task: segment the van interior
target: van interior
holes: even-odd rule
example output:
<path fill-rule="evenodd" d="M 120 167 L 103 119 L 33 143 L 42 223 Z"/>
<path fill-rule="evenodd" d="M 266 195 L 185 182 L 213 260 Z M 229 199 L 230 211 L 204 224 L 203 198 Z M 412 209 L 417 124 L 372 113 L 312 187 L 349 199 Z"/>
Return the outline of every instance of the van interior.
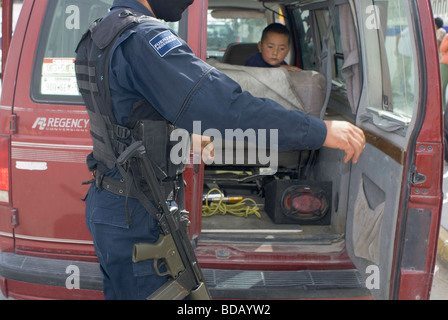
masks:
<path fill-rule="evenodd" d="M 229 152 L 225 141 L 214 138 L 215 161 L 206 165 L 204 187 L 204 206 L 200 242 L 228 241 L 235 245 L 257 245 L 269 243 L 275 251 L 303 250 L 311 252 L 339 252 L 344 246 L 348 188 L 346 171 L 350 168 L 342 162 L 343 155 L 339 152 L 331 150 L 279 152 L 275 169 L 257 159 L 250 159 L 251 153 L 273 155 L 269 149 L 250 148 L 249 143 L 234 143 L 230 162 L 224 161 Z M 287 63 L 295 66 L 299 60 L 302 72 L 289 72 L 282 68 L 257 68 L 244 66 L 245 61 L 257 51 L 262 29 L 271 22 L 287 23 L 281 13 L 284 8 L 276 3 L 249 1 L 211 1 L 209 3 L 209 14 L 214 31 L 219 24 L 246 30 L 257 30 L 257 34 L 246 43 L 243 36 L 237 34 L 230 40 L 242 39 L 225 45 L 219 52 L 209 48 L 207 62 L 239 83 L 243 88 L 257 97 L 273 99 L 288 109 L 301 111 L 319 118 L 356 121 L 349 102 L 341 93 L 341 101 L 330 99 L 331 89 L 346 89 L 342 82 L 339 88 L 333 80 L 334 73 L 326 76 L 317 63 L 303 60 L 317 53 L 307 52 L 308 56 L 298 55 L 297 46 L 292 45 Z M 305 14 L 299 9 L 301 19 L 296 23 L 307 24 Z M 335 39 L 328 40 L 329 50 L 334 50 Z M 245 29 L 237 25 L 243 20 L 249 21 Z M 232 196 L 234 202 L 243 199 L 240 208 L 232 202 Z M 217 41 L 209 41 L 209 46 L 214 46 Z M 221 214 L 225 207 L 229 208 L 226 214 Z M 209 31 L 209 38 L 217 35 Z"/>
<path fill-rule="evenodd" d="M 233 150 L 219 137 L 215 137 L 215 161 L 205 166 L 202 230 L 198 241 L 200 245 L 225 244 L 216 252 L 218 258 L 227 259 L 234 254 L 246 252 L 269 252 L 284 257 L 311 255 L 308 262 L 339 255 L 346 250 L 362 277 L 370 265 L 378 266 L 382 274 L 390 275 L 393 258 L 392 253 L 402 179 L 404 158 L 413 123 L 414 109 L 414 89 L 418 83 L 416 62 L 409 64 L 410 72 L 414 71 L 409 82 L 405 83 L 405 94 L 399 94 L 394 91 L 394 69 L 398 62 L 390 49 L 396 38 L 406 27 L 410 10 L 399 0 L 379 4 L 381 19 L 371 21 L 387 24 L 388 35 L 381 35 L 382 28 L 370 28 L 367 22 L 364 27 L 358 20 L 369 21 L 369 3 L 342 1 L 255 1 L 209 0 L 209 6 L 207 62 L 239 83 L 243 89 L 258 97 L 273 99 L 288 109 L 299 110 L 312 116 L 327 120 L 343 120 L 362 125 L 368 139 L 368 144 L 361 161 L 355 166 L 343 162 L 344 155 L 341 151 L 324 148 L 316 151 L 299 150 L 279 153 L 275 168 L 270 167 L 269 156 L 274 154 L 268 147 L 251 148 L 249 132 L 244 143 L 233 142 Z M 286 63 L 302 68 L 302 72 L 290 72 L 280 68 L 261 68 L 245 67 L 244 62 L 255 52 L 264 27 L 274 21 L 288 25 L 293 40 Z M 383 290 L 377 290 L 372 294 L 377 298 L 386 298 L 389 294 L 386 282 L 381 282 Z M 232 162 L 223 161 L 224 156 L 230 149 Z"/>

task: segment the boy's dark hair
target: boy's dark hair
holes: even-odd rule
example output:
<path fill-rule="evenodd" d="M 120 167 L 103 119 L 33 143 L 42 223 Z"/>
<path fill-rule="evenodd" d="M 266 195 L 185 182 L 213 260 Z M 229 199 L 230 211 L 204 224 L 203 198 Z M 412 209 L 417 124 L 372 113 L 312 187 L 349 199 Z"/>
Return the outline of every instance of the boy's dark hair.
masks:
<path fill-rule="evenodd" d="M 287 27 L 286 26 L 279 23 L 273 23 L 269 25 L 263 30 L 261 41 L 263 42 L 266 39 L 268 34 L 272 32 L 273 33 L 282 34 L 287 36 L 288 37 L 288 41 L 290 41 L 290 33 Z"/>
<path fill-rule="evenodd" d="M 435 24 L 436 24 L 438 28 L 442 28 L 444 24 L 444 22 L 440 17 L 436 17 L 435 20 Z"/>

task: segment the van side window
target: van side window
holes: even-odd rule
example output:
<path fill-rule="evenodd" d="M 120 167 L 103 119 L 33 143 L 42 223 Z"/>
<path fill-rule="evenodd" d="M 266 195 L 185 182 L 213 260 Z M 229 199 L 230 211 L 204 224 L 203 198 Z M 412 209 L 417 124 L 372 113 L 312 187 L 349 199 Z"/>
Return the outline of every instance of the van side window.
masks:
<path fill-rule="evenodd" d="M 90 23 L 102 15 L 106 14 L 112 3 L 112 0 L 105 0 L 93 2 L 89 0 L 60 0 L 50 2 L 47 9 L 41 30 L 36 57 L 34 65 L 31 92 L 31 96 L 36 102 L 51 103 L 70 103 L 81 104 L 82 100 L 77 87 L 74 64 L 76 47 L 83 34 L 87 29 Z"/>
<path fill-rule="evenodd" d="M 343 71 L 345 59 L 344 54 L 342 42 L 341 27 L 339 11 L 339 6 L 334 9 L 336 10 L 334 19 L 333 20 L 333 25 L 332 29 L 335 46 L 334 58 L 335 66 L 335 71 L 334 80 L 342 87 L 346 88 L 346 83 L 345 78 L 343 75 Z"/>
<path fill-rule="evenodd" d="M 319 62 L 322 57 L 319 56 L 321 48 L 316 48 L 314 41 L 318 40 L 318 45 L 322 48 L 323 36 L 327 27 L 318 25 L 316 20 L 318 16 L 323 16 L 326 20 L 330 20 L 328 9 L 316 10 L 317 14 L 311 15 L 309 10 L 298 9 L 294 10 L 295 23 L 299 40 L 300 53 L 303 69 L 308 70 L 322 71 L 323 66 L 319 65 Z M 346 83 L 343 73 L 344 65 L 344 55 L 342 39 L 340 18 L 339 11 L 339 5 L 334 10 L 331 29 L 332 32 L 331 41 L 335 47 L 331 51 L 334 66 L 333 81 L 335 82 L 332 84 L 345 89 Z M 317 29 L 321 29 L 319 38 L 314 34 L 311 25 L 313 25 Z"/>
<path fill-rule="evenodd" d="M 309 10 L 294 9 L 293 13 L 295 26 L 297 32 L 299 51 L 299 56 L 301 60 L 301 65 L 302 69 L 306 70 L 310 70 L 319 71 L 315 49 L 315 44 L 314 44 L 310 26 L 311 26 L 310 18 L 311 19 Z"/>
<path fill-rule="evenodd" d="M 256 10 L 230 10 L 208 10 L 207 35 L 207 58 L 213 58 L 221 61 L 228 46 L 233 43 L 259 43 L 263 30 L 267 25 L 267 23 L 265 15 Z"/>
<path fill-rule="evenodd" d="M 409 22 L 410 16 L 408 2 L 401 0 L 392 0 L 386 2 L 382 1 L 374 2 L 374 5 L 366 3 L 363 11 L 366 15 L 363 24 L 366 44 L 377 42 L 376 46 L 368 47 L 366 59 L 368 69 L 373 71 L 368 72 L 369 82 L 377 83 L 380 78 L 383 86 L 368 86 L 368 110 L 375 115 L 390 121 L 390 125 L 401 125 L 400 129 L 394 132 L 404 136 L 407 127 L 413 117 L 415 102 L 414 98 L 418 93 L 418 70 L 415 65 L 417 60 L 413 26 Z M 376 41 L 371 42 L 372 37 L 376 37 Z"/>
<path fill-rule="evenodd" d="M 415 87 L 415 50 L 413 42 L 413 31 L 407 20 L 407 15 L 405 9 L 405 5 L 402 0 L 394 0 L 389 2 L 389 12 L 387 16 L 387 26 L 388 34 L 386 38 L 386 48 L 387 58 L 390 66 L 391 78 L 391 84 L 393 100 L 393 111 L 398 114 L 412 118 L 414 102 Z"/>
<path fill-rule="evenodd" d="M 50 2 L 47 9 L 40 34 L 37 52 L 34 64 L 31 91 L 31 96 L 34 101 L 44 103 L 73 104 L 83 104 L 77 85 L 74 65 L 75 57 L 75 50 L 78 43 L 84 33 L 92 22 L 98 18 L 103 16 L 107 13 L 114 0 L 102 0 L 98 1 L 84 0 L 59 0 Z M 170 23 L 168 26 L 172 28 L 177 32 L 178 27 L 178 23 Z"/>
<path fill-rule="evenodd" d="M 337 109 L 346 116 L 351 117 L 357 112 L 361 87 L 359 83 L 361 78 L 358 44 L 353 14 L 350 5 L 336 5 L 333 9 L 325 6 L 316 9 L 313 5 L 297 7 L 293 10 L 295 24 L 299 45 L 299 55 L 303 69 L 317 71 L 325 75 L 327 79 L 327 86 L 331 86 L 333 100 L 338 102 L 332 104 L 332 109 Z"/>

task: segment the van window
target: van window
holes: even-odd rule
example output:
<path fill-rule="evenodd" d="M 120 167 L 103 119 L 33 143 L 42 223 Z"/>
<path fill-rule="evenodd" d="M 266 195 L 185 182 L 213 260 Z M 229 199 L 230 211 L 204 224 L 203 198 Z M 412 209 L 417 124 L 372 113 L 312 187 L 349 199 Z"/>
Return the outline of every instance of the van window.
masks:
<path fill-rule="evenodd" d="M 334 80 L 342 87 L 346 88 L 345 79 L 342 73 L 343 68 L 345 59 L 343 51 L 341 33 L 341 24 L 339 12 L 339 7 L 336 7 L 335 11 L 334 16 L 332 29 L 333 33 L 335 48 L 334 58 L 335 64 L 335 73 Z"/>
<path fill-rule="evenodd" d="M 307 70 L 313 70 L 317 71 L 319 70 L 315 53 L 315 47 L 310 29 L 311 25 L 310 20 L 311 19 L 309 10 L 295 9 L 293 12 L 295 27 L 297 31 L 298 38 L 299 54 L 301 61 L 301 65 L 302 69 Z"/>
<path fill-rule="evenodd" d="M 53 103 L 83 103 L 77 87 L 74 64 L 76 47 L 83 34 L 87 29 L 91 22 L 107 13 L 113 1 L 114 0 L 103 0 L 93 2 L 89 0 L 61 0 L 50 2 L 47 9 L 40 35 L 38 47 L 34 65 L 31 93 L 33 99 L 38 102 Z"/>
<path fill-rule="evenodd" d="M 75 50 L 79 41 L 91 22 L 103 16 L 107 13 L 114 0 L 102 0 L 98 1 L 84 0 L 59 0 L 50 2 L 44 19 L 39 41 L 33 73 L 33 79 L 31 91 L 31 95 L 34 101 L 48 103 L 59 103 L 82 104 L 83 102 L 77 86 L 74 63 L 75 59 Z M 170 23 L 168 26 L 178 32 L 178 23 Z"/>
<path fill-rule="evenodd" d="M 413 42 L 413 31 L 408 24 L 406 10 L 406 6 L 403 0 L 391 0 L 389 4 L 387 23 L 386 51 L 391 73 L 391 84 L 393 100 L 393 111 L 401 115 L 411 118 L 413 114 L 414 98 L 416 88 L 415 83 L 415 65 L 413 61 L 416 61 L 415 57 L 415 50 Z"/>
<path fill-rule="evenodd" d="M 415 63 L 416 59 L 416 49 L 414 39 L 414 31 L 409 22 L 409 13 L 408 2 L 403 0 L 392 0 L 386 2 L 382 1 L 366 2 L 364 10 L 366 14 L 364 26 L 365 40 L 368 46 L 373 36 L 377 38 L 378 47 L 369 46 L 366 56 L 367 70 L 373 70 L 367 73 L 369 83 L 379 83 L 378 79 L 382 79 L 382 86 L 368 86 L 367 91 L 370 110 L 393 123 L 401 125 L 403 130 L 395 132 L 404 134 L 407 126 L 412 119 L 414 111 L 414 98 L 418 93 L 418 75 Z"/>
<path fill-rule="evenodd" d="M 258 12 L 255 13 L 236 10 L 209 10 L 208 16 L 207 35 L 207 58 L 214 58 L 219 60 L 223 57 L 228 45 L 232 43 L 257 43 L 260 41 L 262 33 L 267 24 L 266 17 Z"/>
<path fill-rule="evenodd" d="M 309 70 L 321 71 L 318 62 L 320 58 L 316 49 L 317 49 L 314 42 L 316 39 L 311 30 L 311 24 L 313 24 L 315 28 L 320 28 L 319 32 L 321 32 L 318 45 L 322 46 L 323 37 L 326 31 L 326 26 L 318 26 L 316 19 L 316 16 L 324 16 L 326 20 L 330 20 L 330 14 L 327 9 L 316 10 L 314 11 L 319 13 L 314 17 L 312 17 L 309 11 L 299 7 L 293 10 L 295 27 L 297 31 L 299 50 L 299 55 L 301 58 L 302 69 Z M 346 82 L 342 74 L 342 71 L 344 63 L 344 57 L 341 32 L 341 25 L 339 13 L 339 5 L 334 10 L 331 29 L 332 33 L 332 41 L 334 45 L 334 50 L 333 55 L 335 67 L 333 80 L 342 85 Z M 316 20 L 313 23 L 312 19 Z"/>

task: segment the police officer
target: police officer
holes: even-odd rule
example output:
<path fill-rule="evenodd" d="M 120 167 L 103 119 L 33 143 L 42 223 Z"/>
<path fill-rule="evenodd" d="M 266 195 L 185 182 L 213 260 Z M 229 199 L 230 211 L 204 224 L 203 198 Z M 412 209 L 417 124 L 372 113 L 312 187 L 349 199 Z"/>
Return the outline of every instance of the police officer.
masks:
<path fill-rule="evenodd" d="M 302 149 L 318 149 L 324 146 L 343 150 L 346 154 L 345 161 L 357 161 L 365 145 L 365 137 L 360 129 L 346 122 L 323 121 L 296 111 L 289 111 L 271 100 L 255 98 L 242 90 L 237 83 L 196 57 L 186 43 L 158 20 L 179 21 L 183 12 L 195 0 L 115 0 L 111 9 L 112 13 L 126 8 L 136 14 L 153 18 L 123 32 L 113 45 L 108 71 L 111 106 L 117 123 L 122 126 L 129 126 L 129 122 L 149 117 L 155 112 L 173 125 L 193 132 L 193 121 L 200 121 L 202 130 L 216 129 L 223 133 L 227 129 L 265 129 L 269 133 L 271 128 L 278 130 L 279 150 Z M 168 278 L 157 276 L 152 261 L 133 263 L 131 256 L 133 245 L 140 242 L 156 242 L 160 232 L 157 223 L 137 199 L 124 197 L 99 187 L 93 183 L 86 197 L 86 221 L 93 238 L 96 251 L 104 277 L 104 293 L 106 299 L 145 299 L 165 282 Z M 109 170 L 104 174 L 111 178 L 121 179 L 120 173 L 116 167 Z M 98 159 L 90 157 L 90 165 L 100 166 Z M 142 100 L 149 103 L 135 107 Z M 130 221 L 125 215 L 126 210 L 130 215 Z"/>

